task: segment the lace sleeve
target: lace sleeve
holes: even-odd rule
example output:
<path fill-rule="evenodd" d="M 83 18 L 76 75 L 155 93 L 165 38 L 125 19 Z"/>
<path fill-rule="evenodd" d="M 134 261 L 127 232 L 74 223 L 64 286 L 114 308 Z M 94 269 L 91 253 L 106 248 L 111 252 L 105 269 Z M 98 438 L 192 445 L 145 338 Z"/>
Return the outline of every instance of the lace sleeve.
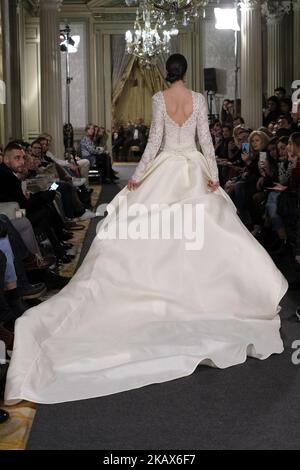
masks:
<path fill-rule="evenodd" d="M 205 97 L 201 94 L 199 94 L 199 108 L 197 116 L 197 131 L 198 137 L 202 152 L 207 161 L 212 179 L 214 182 L 219 181 L 219 176 L 218 167 L 216 161 L 215 152 L 209 128 L 208 121 L 208 111 Z"/>
<path fill-rule="evenodd" d="M 152 97 L 152 121 L 147 145 L 144 152 L 142 157 L 131 179 L 137 182 L 140 181 L 143 176 L 147 170 L 150 166 L 157 154 L 160 148 L 162 142 L 164 130 L 164 117 L 162 104 L 159 98 L 159 94 L 157 94 Z"/>

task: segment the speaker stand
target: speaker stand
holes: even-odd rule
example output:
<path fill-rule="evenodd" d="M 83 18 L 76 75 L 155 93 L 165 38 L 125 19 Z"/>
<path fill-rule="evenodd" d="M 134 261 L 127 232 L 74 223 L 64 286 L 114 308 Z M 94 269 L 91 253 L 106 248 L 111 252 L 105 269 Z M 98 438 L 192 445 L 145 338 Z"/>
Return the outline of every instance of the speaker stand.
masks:
<path fill-rule="evenodd" d="M 212 123 L 215 118 L 215 114 L 213 112 L 213 105 L 214 97 L 215 93 L 212 91 L 207 91 L 208 108 L 209 112 L 208 119 L 209 117 L 209 122 Z"/>

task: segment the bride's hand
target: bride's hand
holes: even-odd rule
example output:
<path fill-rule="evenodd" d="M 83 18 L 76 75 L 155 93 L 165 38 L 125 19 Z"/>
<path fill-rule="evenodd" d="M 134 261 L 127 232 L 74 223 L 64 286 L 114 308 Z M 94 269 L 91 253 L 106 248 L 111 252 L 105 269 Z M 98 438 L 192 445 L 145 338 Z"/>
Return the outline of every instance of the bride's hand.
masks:
<path fill-rule="evenodd" d="M 213 191 L 215 191 L 219 188 L 220 184 L 219 181 L 212 182 L 214 181 L 210 180 L 208 183 L 208 188 Z"/>
<path fill-rule="evenodd" d="M 131 179 L 129 179 L 127 185 L 127 186 L 130 191 L 136 188 L 137 186 L 138 188 L 138 183 Z"/>

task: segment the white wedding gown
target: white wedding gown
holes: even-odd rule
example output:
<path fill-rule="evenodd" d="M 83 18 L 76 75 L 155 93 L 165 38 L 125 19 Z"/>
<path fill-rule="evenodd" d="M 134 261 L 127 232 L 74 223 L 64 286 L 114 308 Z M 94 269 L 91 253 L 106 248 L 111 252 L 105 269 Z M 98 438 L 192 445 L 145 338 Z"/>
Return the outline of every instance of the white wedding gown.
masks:
<path fill-rule="evenodd" d="M 17 321 L 14 351 L 8 373 L 5 398 L 7 404 L 23 399 L 41 403 L 53 403 L 98 397 L 187 376 L 201 363 L 222 368 L 226 368 L 244 362 L 248 355 L 262 360 L 284 350 L 280 334 L 279 302 L 287 291 L 288 283 L 267 253 L 241 222 L 232 201 L 222 188 L 214 192 L 208 191 L 207 182 L 219 178 L 207 120 L 207 107 L 203 95 L 193 92 L 193 113 L 181 127 L 168 116 L 163 95 L 160 91 L 153 98 L 153 118 L 148 145 L 133 177 L 140 185 L 130 192 L 126 186 L 111 202 L 117 211 L 105 217 L 99 233 L 112 224 L 124 203 L 131 209 L 135 203 L 142 203 L 148 208 L 155 203 L 204 205 L 204 246 L 198 250 L 186 250 L 185 240 L 106 239 L 97 235 L 82 265 L 70 282 L 60 293 L 42 304 L 29 310 Z M 196 129 L 203 154 L 198 151 L 195 142 Z"/>

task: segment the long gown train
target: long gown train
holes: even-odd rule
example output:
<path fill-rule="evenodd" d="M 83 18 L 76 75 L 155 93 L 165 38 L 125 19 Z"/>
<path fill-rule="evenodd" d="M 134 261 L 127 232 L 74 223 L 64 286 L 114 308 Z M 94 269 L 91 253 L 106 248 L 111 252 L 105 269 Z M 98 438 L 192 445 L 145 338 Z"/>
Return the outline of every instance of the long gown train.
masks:
<path fill-rule="evenodd" d="M 163 133 L 172 140 L 179 129 L 168 120 L 160 94 L 154 96 L 154 122 L 152 126 L 148 150 L 136 173 L 141 183 L 137 189 L 130 191 L 125 187 L 110 203 L 117 210 L 106 217 L 82 265 L 71 281 L 60 293 L 37 307 L 30 309 L 17 321 L 15 345 L 7 379 L 6 400 L 8 404 L 20 399 L 43 403 L 54 403 L 102 396 L 190 375 L 200 363 L 225 368 L 244 362 L 248 355 L 262 360 L 284 350 L 280 333 L 279 303 L 288 288 L 287 281 L 267 253 L 241 222 L 232 201 L 222 188 L 213 193 L 207 190 L 207 181 L 213 176 L 211 161 L 195 148 L 183 146 L 170 148 L 171 142 L 166 142 L 161 152 L 149 162 L 146 157 L 157 135 L 157 123 L 163 119 Z M 129 220 L 121 216 L 123 205 L 132 209 L 137 202 L 149 208 L 156 203 L 186 205 L 204 204 L 204 244 L 200 250 L 186 250 L 186 239 L 151 240 L 131 239 L 110 239 L 100 235 L 115 221 L 118 213 L 122 224 Z M 194 94 L 194 117 L 200 113 L 202 95 Z M 193 118 L 180 130 L 181 136 L 196 124 Z M 203 135 L 198 128 L 202 150 L 206 149 Z"/>

